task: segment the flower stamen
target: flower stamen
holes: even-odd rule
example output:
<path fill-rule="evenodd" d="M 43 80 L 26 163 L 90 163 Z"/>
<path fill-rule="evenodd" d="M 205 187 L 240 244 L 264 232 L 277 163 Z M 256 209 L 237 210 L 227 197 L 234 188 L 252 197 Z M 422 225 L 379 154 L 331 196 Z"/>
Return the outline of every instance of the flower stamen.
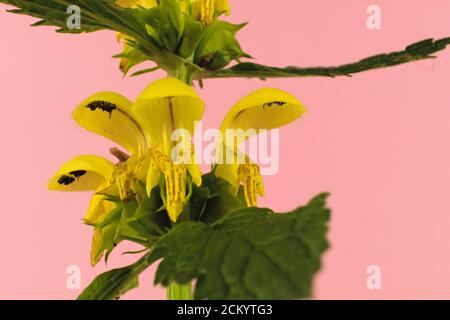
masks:
<path fill-rule="evenodd" d="M 245 197 L 247 206 L 252 207 L 257 207 L 257 195 L 264 196 L 264 188 L 260 172 L 259 165 L 250 163 L 246 163 L 244 164 L 240 164 L 238 170 L 238 178 L 241 183 L 243 183 Z"/>

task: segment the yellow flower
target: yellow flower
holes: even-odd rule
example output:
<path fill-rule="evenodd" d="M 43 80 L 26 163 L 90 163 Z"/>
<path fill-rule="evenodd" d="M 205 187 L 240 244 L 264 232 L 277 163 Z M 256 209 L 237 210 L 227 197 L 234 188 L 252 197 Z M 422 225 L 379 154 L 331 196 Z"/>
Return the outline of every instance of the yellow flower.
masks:
<path fill-rule="evenodd" d="M 264 189 L 259 167 L 246 156 L 241 156 L 238 149 L 239 145 L 249 138 L 260 130 L 268 130 L 278 128 L 287 124 L 302 116 L 306 112 L 306 108 L 293 96 L 281 90 L 268 88 L 264 88 L 256 91 L 243 98 L 230 109 L 223 122 L 220 129 L 223 135 L 229 138 L 217 147 L 217 151 L 219 160 L 215 171 L 216 175 L 228 181 L 232 186 L 236 194 L 242 182 L 243 186 L 245 198 L 248 206 L 252 207 L 257 206 L 257 194 L 264 196 Z M 231 137 L 227 136 L 227 134 L 234 133 Z"/>
<path fill-rule="evenodd" d="M 113 202 L 106 200 L 104 190 L 108 190 L 108 194 L 112 196 L 120 196 L 121 199 L 126 200 L 131 197 L 130 191 L 138 191 L 134 178 L 137 174 L 139 166 L 131 168 L 131 163 L 135 163 L 146 150 L 148 139 L 139 124 L 131 114 L 132 103 L 121 95 L 111 92 L 100 92 L 83 101 L 73 112 L 72 117 L 79 125 L 86 129 L 109 139 L 126 149 L 132 156 L 126 161 L 116 166 L 109 160 L 96 156 L 80 156 L 69 161 L 60 168 L 50 181 L 48 186 L 50 190 L 67 191 L 81 191 L 90 190 L 95 191 L 85 218 L 85 224 L 96 226 L 115 207 Z M 91 252 L 91 264 L 95 265 L 103 256 L 102 243 L 102 230 L 95 228 Z"/>
<path fill-rule="evenodd" d="M 201 119 L 204 109 L 204 104 L 193 89 L 179 80 L 169 78 L 158 80 L 149 85 L 141 94 L 134 104 L 124 97 L 116 93 L 110 92 L 100 92 L 83 101 L 73 112 L 73 119 L 84 128 L 109 139 L 126 149 L 130 154 L 129 158 L 115 166 L 108 174 L 108 179 L 104 179 L 95 189 L 97 198 L 103 195 L 118 196 L 123 201 L 127 201 L 134 197 L 138 200 L 144 196 L 149 195 L 153 188 L 161 182 L 165 185 L 163 197 L 169 217 L 174 223 L 182 211 L 188 197 L 186 185 L 188 181 L 188 172 L 194 184 L 201 185 L 201 175 L 199 166 L 192 161 L 195 157 L 190 143 L 181 144 L 182 148 L 177 149 L 182 156 L 172 156 L 172 150 L 178 145 L 173 142 L 171 137 L 174 130 L 181 129 L 185 130 L 192 135 L 194 131 L 194 122 Z M 70 167 L 71 171 L 65 170 L 66 165 L 55 176 L 49 185 L 50 189 L 56 190 L 79 191 L 75 187 L 84 178 L 67 175 L 72 171 L 82 170 L 86 171 L 85 167 L 76 168 Z M 86 222 L 92 224 L 96 222 L 87 217 Z M 142 190 L 141 183 L 146 183 L 146 190 Z M 93 206 L 90 211 L 98 210 Z M 96 170 L 102 172 L 100 168 Z"/>
<path fill-rule="evenodd" d="M 92 191 L 96 192 L 106 187 L 110 182 L 116 166 L 110 161 L 100 157 L 92 155 L 83 155 L 72 159 L 64 164 L 55 174 L 50 180 L 48 186 L 49 190 L 68 191 Z M 94 225 L 101 221 L 115 207 L 114 203 L 104 199 L 104 197 L 94 193 L 85 217 L 85 224 Z M 97 229 L 94 233 L 91 252 L 91 264 L 94 265 L 101 259 L 103 252 L 99 247 L 101 241 L 102 231 Z"/>
<path fill-rule="evenodd" d="M 173 132 L 180 129 L 186 131 L 188 140 L 193 134 L 195 122 L 201 120 L 204 110 L 204 104 L 194 90 L 186 84 L 173 78 L 168 78 L 155 81 L 146 88 L 137 99 L 133 107 L 133 114 L 140 122 L 152 141 L 149 156 L 150 163 L 146 180 L 146 187 L 148 195 L 159 182 L 160 173 L 164 175 L 166 209 L 172 221 L 176 221 L 182 211 L 187 198 L 186 184 L 187 172 L 191 176 L 193 183 L 201 185 L 201 175 L 199 167 L 195 162 L 192 146 L 190 140 L 181 144 L 182 148 L 177 149 L 171 137 Z"/>

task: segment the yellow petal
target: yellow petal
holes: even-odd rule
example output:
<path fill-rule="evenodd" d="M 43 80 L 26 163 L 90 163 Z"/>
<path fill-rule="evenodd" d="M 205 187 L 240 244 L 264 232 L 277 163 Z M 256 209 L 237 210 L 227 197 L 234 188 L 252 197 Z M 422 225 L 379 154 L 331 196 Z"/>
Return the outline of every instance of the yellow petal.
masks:
<path fill-rule="evenodd" d="M 126 8 L 136 8 L 140 6 L 148 9 L 153 7 L 156 6 L 157 6 L 157 0 L 116 0 L 116 4 L 121 7 Z"/>
<path fill-rule="evenodd" d="M 103 217 L 109 212 L 115 208 L 115 204 L 112 202 L 104 199 L 104 196 L 96 194 L 94 194 L 91 199 L 90 205 L 86 214 L 84 222 L 89 225 L 94 225 L 102 220 Z"/>
<path fill-rule="evenodd" d="M 204 104 L 195 91 L 191 87 L 179 80 L 172 78 L 166 78 L 160 79 L 150 84 L 138 97 L 133 107 L 133 113 L 135 117 L 142 125 L 152 141 L 152 145 L 161 144 L 166 154 L 171 152 L 173 145 L 171 135 L 175 129 L 185 129 L 193 136 L 195 121 L 201 120 L 204 110 Z"/>
<path fill-rule="evenodd" d="M 95 191 L 105 185 L 112 176 L 115 166 L 112 162 L 104 158 L 92 155 L 83 155 L 74 158 L 65 163 L 50 180 L 47 187 L 51 190 L 64 191 L 84 191 L 91 190 Z"/>
<path fill-rule="evenodd" d="M 165 186 L 165 197 L 163 197 L 168 215 L 172 222 L 176 222 L 178 216 L 182 213 L 186 200 L 186 177 L 187 168 L 186 164 L 174 164 L 168 156 L 163 154 L 158 151 L 155 151 L 151 153 L 152 159 L 152 164 L 150 167 L 149 174 L 147 177 L 147 191 L 149 195 L 151 190 L 160 181 L 160 172 L 162 172 L 164 176 Z"/>
<path fill-rule="evenodd" d="M 165 177 L 166 187 L 166 209 L 169 217 L 172 222 L 176 222 L 177 219 L 182 212 L 186 201 L 186 165 L 177 165 L 170 163 L 165 163 L 167 164 L 165 168 L 163 168 L 163 173 Z"/>
<path fill-rule="evenodd" d="M 102 247 L 103 238 L 102 235 L 102 230 L 98 229 L 97 228 L 94 232 L 92 241 L 91 248 L 90 258 L 91 266 L 95 266 L 101 259 L 103 255 L 104 251 Z"/>
<path fill-rule="evenodd" d="M 192 179 L 192 181 L 196 186 L 200 186 L 202 182 L 202 177 L 200 168 L 199 164 L 192 163 L 188 165 L 187 164 L 187 169 Z"/>
<path fill-rule="evenodd" d="M 111 252 L 114 246 L 118 245 L 121 239 L 117 237 L 118 225 L 117 223 L 111 223 L 106 226 L 102 228 L 95 228 L 91 248 L 91 255 L 90 253 L 91 261 L 91 265 L 94 266 L 98 263 L 103 256 L 106 251 Z"/>
<path fill-rule="evenodd" d="M 230 15 L 230 11 L 231 12 L 228 0 L 216 0 L 216 6 L 215 10 L 220 13 L 225 13 L 226 15 Z"/>
<path fill-rule="evenodd" d="M 119 94 L 112 92 L 100 92 L 90 97 L 81 103 L 74 111 L 72 115 L 73 119 L 82 127 L 90 131 L 103 136 L 115 142 L 133 154 L 138 152 L 146 148 L 147 141 L 143 130 L 138 122 L 132 115 L 131 111 L 132 103 L 126 98 Z"/>
<path fill-rule="evenodd" d="M 238 168 L 239 168 L 238 164 L 217 164 L 217 165 L 214 172 L 216 176 L 225 180 L 230 183 L 231 187 L 230 193 L 237 194 L 239 187 L 240 182 L 238 176 Z"/>
<path fill-rule="evenodd" d="M 257 207 L 257 194 L 264 195 L 264 191 L 261 177 L 259 167 L 255 164 L 249 164 L 243 164 L 239 165 L 238 172 L 238 178 L 243 184 L 244 191 L 244 195 L 246 200 L 247 206 L 252 207 Z"/>
<path fill-rule="evenodd" d="M 160 171 L 157 167 L 157 165 L 155 161 L 151 161 L 147 174 L 146 179 L 146 188 L 147 196 L 149 196 L 150 198 L 151 191 L 159 184 L 160 180 Z"/>
<path fill-rule="evenodd" d="M 244 130 L 253 129 L 257 130 L 264 129 L 271 129 L 278 128 L 295 120 L 304 114 L 306 110 L 302 103 L 293 96 L 288 93 L 278 89 L 267 88 L 263 88 L 252 93 L 242 99 L 230 109 L 221 126 L 221 130 L 232 129 L 240 129 Z"/>

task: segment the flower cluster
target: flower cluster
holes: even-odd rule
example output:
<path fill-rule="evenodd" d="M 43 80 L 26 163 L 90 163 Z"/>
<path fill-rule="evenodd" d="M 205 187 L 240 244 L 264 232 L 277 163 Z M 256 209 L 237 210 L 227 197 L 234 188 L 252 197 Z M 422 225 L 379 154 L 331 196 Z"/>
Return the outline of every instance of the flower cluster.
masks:
<path fill-rule="evenodd" d="M 100 92 L 84 100 L 73 112 L 73 119 L 83 128 L 106 137 L 125 149 L 129 153 L 119 152 L 119 163 L 115 164 L 108 160 L 94 155 L 81 155 L 67 162 L 59 169 L 49 182 L 49 189 L 64 191 L 79 191 L 92 190 L 94 193 L 84 222 L 95 227 L 93 245 L 92 264 L 96 264 L 101 257 L 102 228 L 113 212 L 118 203 L 126 203 L 132 201 L 139 203 L 151 196 L 152 192 L 157 186 L 164 204 L 157 210 L 160 215 L 166 214 L 172 222 L 176 222 L 192 194 L 193 185 L 199 187 L 202 183 L 202 175 L 194 154 L 194 148 L 190 139 L 194 133 L 194 123 L 201 120 L 205 105 L 193 88 L 175 78 L 164 78 L 151 83 L 138 97 L 134 103 L 116 92 Z M 277 89 L 265 88 L 256 91 L 243 98 L 229 110 L 220 128 L 222 132 L 232 130 L 253 132 L 281 127 L 300 117 L 307 110 L 294 96 Z M 246 157 L 247 161 L 242 162 L 238 161 L 239 147 L 249 136 L 245 134 L 245 139 L 235 134 L 230 141 L 221 141 L 216 149 L 217 158 L 221 158 L 226 153 L 232 155 L 231 159 L 215 164 L 213 173 L 228 183 L 228 191 L 235 197 L 242 188 L 246 205 L 250 207 L 257 207 L 257 194 L 264 195 L 264 189 L 258 166 Z M 177 149 L 172 132 L 183 129 L 187 134 Z"/>

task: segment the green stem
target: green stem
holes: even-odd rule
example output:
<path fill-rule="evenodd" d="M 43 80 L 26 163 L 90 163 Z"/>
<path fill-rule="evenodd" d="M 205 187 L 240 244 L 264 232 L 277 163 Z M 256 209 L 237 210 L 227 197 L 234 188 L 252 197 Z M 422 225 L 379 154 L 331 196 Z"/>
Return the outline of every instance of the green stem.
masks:
<path fill-rule="evenodd" d="M 189 67 L 185 62 L 179 62 L 176 69 L 172 72 L 168 74 L 184 82 L 189 85 L 192 85 L 192 72 Z"/>
<path fill-rule="evenodd" d="M 181 285 L 174 282 L 167 287 L 167 300 L 193 300 L 192 295 L 192 288 L 191 283 L 185 285 Z"/>

